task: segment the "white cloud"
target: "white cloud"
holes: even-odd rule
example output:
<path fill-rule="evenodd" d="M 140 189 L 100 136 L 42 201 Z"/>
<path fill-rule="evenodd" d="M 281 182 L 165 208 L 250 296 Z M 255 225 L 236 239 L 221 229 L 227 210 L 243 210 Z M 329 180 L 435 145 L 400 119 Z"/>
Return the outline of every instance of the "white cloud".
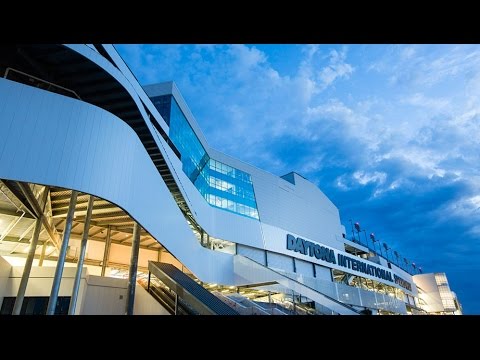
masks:
<path fill-rule="evenodd" d="M 380 185 L 384 183 L 387 177 L 387 173 L 381 172 L 376 171 L 372 173 L 370 173 L 363 171 L 355 171 L 352 176 L 358 183 L 362 185 L 366 185 L 372 182 L 380 184 Z"/>
<path fill-rule="evenodd" d="M 416 53 L 416 51 L 414 47 L 410 46 L 407 47 L 406 47 L 401 51 L 401 55 L 400 55 L 402 60 L 407 60 L 413 58 Z"/>
<path fill-rule="evenodd" d="M 318 76 L 322 84 L 320 88 L 324 89 L 329 86 L 338 78 L 347 78 L 353 73 L 354 69 L 351 65 L 345 62 L 346 56 L 346 51 L 340 52 L 335 50 L 331 50 L 329 56 L 330 60 L 328 65 L 319 71 Z"/>
<path fill-rule="evenodd" d="M 399 180 L 409 176 L 466 178 L 478 172 L 475 159 L 480 151 L 480 60 L 480 49 L 476 47 L 397 45 L 388 47 L 383 55 L 362 67 L 348 60 L 347 48 L 333 48 L 328 45 L 308 45 L 301 47 L 301 56 L 294 70 L 283 76 L 269 61 L 268 55 L 254 46 L 238 45 L 176 46 L 148 46 L 126 45 L 121 48 L 128 56 L 129 63 L 139 77 L 150 82 L 175 79 L 212 146 L 256 164 L 272 161 L 271 171 L 277 170 L 281 173 L 294 170 L 311 173 L 332 165 L 350 168 L 352 174 L 357 170 L 358 182 L 374 183 L 379 191 L 389 191 L 402 184 Z M 349 97 L 344 94 L 324 95 L 336 82 L 350 79 L 361 72 L 370 70 L 369 77 L 381 75 L 380 84 L 390 77 L 395 77 L 395 84 L 410 84 L 406 92 L 384 93 L 367 83 L 363 84 L 363 91 Z M 445 88 L 441 97 L 425 88 L 453 76 L 466 76 L 465 101 L 470 102 L 465 106 L 459 105 Z M 279 156 L 276 139 L 295 138 L 305 143 L 310 153 L 291 165 L 281 159 L 275 160 Z M 392 174 L 378 167 L 386 161 L 409 164 L 399 174 Z M 334 143 L 342 159 L 328 154 Z M 336 182 L 339 187 L 348 186 L 346 180 L 342 178 Z M 386 183 L 379 174 L 386 174 L 391 184 Z M 463 164 L 451 159 L 460 159 Z"/>
<path fill-rule="evenodd" d="M 347 191 L 351 189 L 347 184 L 346 181 L 346 176 L 345 174 L 340 176 L 335 179 L 335 183 L 336 187 L 343 191 Z"/>
<path fill-rule="evenodd" d="M 387 77 L 392 85 L 401 85 L 418 86 L 424 89 L 449 80 L 453 77 L 466 74 L 474 69 L 477 69 L 480 64 L 480 50 L 478 46 L 474 45 L 469 46 L 465 45 L 458 46 L 448 45 L 414 45 L 406 47 L 396 45 L 392 45 L 389 51 L 386 51 L 383 57 L 370 64 L 369 69 L 375 71 L 386 74 Z"/>
<path fill-rule="evenodd" d="M 176 46 L 148 46 L 124 45 L 121 50 L 129 65 L 143 84 L 175 79 L 212 147 L 278 175 L 294 170 L 329 190 L 328 196 L 339 206 L 341 213 L 366 210 L 364 215 L 385 230 L 401 220 L 408 221 L 407 233 L 389 232 L 393 239 L 402 237 L 402 243 L 411 243 L 413 251 L 434 245 L 439 252 L 438 237 L 450 244 L 453 226 L 468 240 L 480 234 L 480 168 L 477 163 L 480 152 L 480 45 L 374 45 L 341 47 L 326 45 L 297 46 L 301 51 L 293 56 L 288 72 L 283 68 L 289 59 L 283 59 L 278 63 L 259 47 L 240 45 Z M 370 215 L 376 208 L 369 208 L 365 201 L 370 202 L 381 209 L 396 203 L 396 208 Z M 443 228 L 435 226 L 450 223 L 449 227 Z M 447 229 L 446 235 L 438 229 Z"/>
<path fill-rule="evenodd" d="M 416 93 L 401 100 L 401 102 L 407 104 L 420 107 L 430 108 L 438 111 L 447 108 L 450 104 L 450 100 L 446 98 L 434 98 L 425 96 L 423 93 Z"/>

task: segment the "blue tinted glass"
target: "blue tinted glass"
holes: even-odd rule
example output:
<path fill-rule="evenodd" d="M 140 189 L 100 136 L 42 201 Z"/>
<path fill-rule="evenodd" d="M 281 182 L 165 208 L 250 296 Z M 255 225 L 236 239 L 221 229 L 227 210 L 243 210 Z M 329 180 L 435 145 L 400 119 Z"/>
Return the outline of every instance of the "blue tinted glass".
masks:
<path fill-rule="evenodd" d="M 151 99 L 154 105 L 157 109 L 165 121 L 168 125 L 170 124 L 170 120 L 171 100 L 172 99 L 171 95 L 165 95 L 161 96 L 153 97 Z"/>
<path fill-rule="evenodd" d="M 210 205 L 248 217 L 259 219 L 253 187 L 250 174 L 210 158 L 180 109 L 176 101 L 172 97 L 169 119 L 170 124 L 169 133 L 170 138 L 181 154 L 182 167 L 184 172 L 189 178 Z"/>
<path fill-rule="evenodd" d="M 180 152 L 182 162 L 183 170 L 193 183 L 194 183 L 203 168 L 209 159 L 208 155 L 203 147 L 181 111 L 176 101 L 172 98 L 170 116 L 170 127 L 169 134 L 172 141 Z"/>
<path fill-rule="evenodd" d="M 256 202 L 254 194 L 253 186 L 250 175 L 238 169 L 229 166 L 211 158 L 208 165 L 204 167 L 203 171 L 205 175 L 203 182 L 208 187 L 207 192 L 211 196 L 204 196 L 211 205 L 221 208 L 246 216 L 259 219 Z"/>

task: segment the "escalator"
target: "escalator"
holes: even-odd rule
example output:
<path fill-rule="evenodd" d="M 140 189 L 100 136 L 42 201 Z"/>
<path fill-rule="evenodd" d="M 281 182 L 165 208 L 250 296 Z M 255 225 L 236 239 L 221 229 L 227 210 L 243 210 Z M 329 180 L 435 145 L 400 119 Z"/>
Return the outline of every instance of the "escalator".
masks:
<path fill-rule="evenodd" d="M 150 276 L 153 275 L 161 281 L 165 286 L 153 286 L 151 281 L 148 287 L 148 292 L 172 314 L 183 315 L 240 315 L 236 311 L 224 303 L 177 268 L 171 264 L 159 262 L 149 261 L 148 267 Z"/>
<path fill-rule="evenodd" d="M 164 287 L 155 285 L 152 282 L 147 290 L 154 299 L 159 303 L 172 315 L 198 315 L 198 313 L 187 304 L 178 297 L 170 290 Z"/>
<path fill-rule="evenodd" d="M 160 280 L 161 286 L 155 285 L 149 280 L 148 292 L 172 314 L 183 315 L 239 315 L 239 313 L 174 266 L 172 264 L 149 261 L 149 273 Z M 278 284 L 285 288 L 293 291 L 328 309 L 333 313 L 345 315 L 360 315 L 359 311 L 347 304 L 341 302 L 313 288 L 241 255 L 234 255 L 234 269 L 238 279 L 243 279 L 246 287 L 250 287 Z"/>

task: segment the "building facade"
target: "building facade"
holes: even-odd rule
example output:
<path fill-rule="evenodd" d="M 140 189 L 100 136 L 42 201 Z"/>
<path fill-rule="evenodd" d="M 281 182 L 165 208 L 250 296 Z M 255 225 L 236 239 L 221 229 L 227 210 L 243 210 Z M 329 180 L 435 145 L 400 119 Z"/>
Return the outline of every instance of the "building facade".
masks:
<path fill-rule="evenodd" d="M 342 225 L 338 209 L 317 186 L 295 172 L 276 176 L 211 148 L 175 84 L 171 82 L 142 87 L 112 45 L 56 45 L 6 46 L 1 49 L 0 110 L 0 190 L 0 228 L 2 232 L 0 244 L 0 299 L 3 313 L 28 313 L 28 304 L 37 302 L 46 313 L 104 313 L 111 300 L 127 313 L 213 313 L 266 314 L 394 314 L 461 313 L 460 305 L 443 274 L 423 274 L 416 265 L 367 234 L 358 223 Z M 35 291 L 36 273 L 45 273 L 49 280 Z M 97 295 L 111 287 L 109 281 L 124 290 L 107 296 Z M 106 299 L 106 305 L 91 310 L 94 296 Z"/>

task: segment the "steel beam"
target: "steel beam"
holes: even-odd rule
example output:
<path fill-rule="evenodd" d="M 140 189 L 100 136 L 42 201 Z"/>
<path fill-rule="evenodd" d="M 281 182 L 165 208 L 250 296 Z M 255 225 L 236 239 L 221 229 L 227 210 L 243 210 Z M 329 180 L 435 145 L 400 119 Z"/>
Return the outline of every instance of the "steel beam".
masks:
<path fill-rule="evenodd" d="M 108 226 L 107 233 L 105 241 L 105 246 L 103 259 L 102 264 L 101 275 L 102 277 L 105 276 L 105 273 L 108 262 L 109 255 L 111 244 L 111 228 L 112 227 Z"/>
<path fill-rule="evenodd" d="M 26 183 L 18 182 L 19 186 L 30 205 L 34 210 L 38 219 L 41 217 L 43 225 L 47 231 L 54 245 L 58 251 L 59 247 L 60 239 L 58 235 L 54 231 L 54 230 L 50 225 L 48 221 L 46 216 L 40 216 L 43 212 L 38 202 L 29 186 Z"/>

